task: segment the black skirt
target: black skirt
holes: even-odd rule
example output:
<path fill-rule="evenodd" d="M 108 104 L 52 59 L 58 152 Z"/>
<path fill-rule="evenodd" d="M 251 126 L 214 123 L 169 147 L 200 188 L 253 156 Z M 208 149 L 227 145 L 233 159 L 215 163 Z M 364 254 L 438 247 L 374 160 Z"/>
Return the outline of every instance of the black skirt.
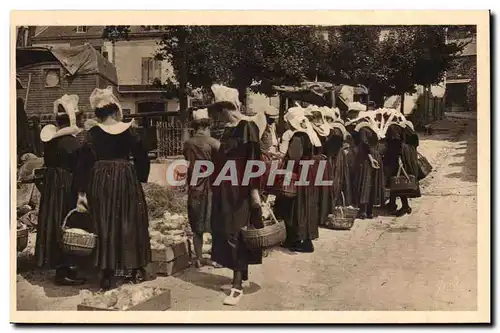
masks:
<path fill-rule="evenodd" d="M 332 157 L 332 162 L 333 166 L 332 175 L 333 182 L 332 191 L 332 206 L 348 206 L 352 204 L 352 195 L 351 174 L 350 167 L 348 159 L 348 153 L 340 150 L 337 155 Z"/>
<path fill-rule="evenodd" d="M 263 226 L 262 219 L 262 212 L 260 208 L 252 208 L 250 196 L 250 187 L 234 186 L 223 181 L 220 185 L 213 188 L 211 225 L 212 235 L 212 248 L 211 259 L 225 267 L 234 270 L 247 270 L 249 265 L 257 265 L 262 263 L 262 250 L 258 249 L 250 249 L 246 246 L 241 232 L 241 228 L 251 225 L 258 227 Z"/>
<path fill-rule="evenodd" d="M 383 162 L 378 148 L 376 147 L 371 147 L 369 153 L 372 155 L 373 159 L 377 161 L 380 167 L 379 169 L 374 169 L 371 165 L 368 155 L 363 149 L 358 149 L 355 160 L 354 169 L 354 178 L 353 191 L 354 203 L 359 206 L 363 204 L 382 205 L 385 198 L 385 181 L 383 167 Z"/>
<path fill-rule="evenodd" d="M 100 269 L 114 270 L 119 269 L 132 269 L 146 266 L 151 260 L 151 253 L 148 229 L 148 213 L 143 189 L 137 177 L 134 166 L 126 160 L 97 161 L 91 171 L 87 193 L 89 209 L 98 237 L 98 245 L 95 265 Z"/>
<path fill-rule="evenodd" d="M 72 187 L 72 181 L 73 177 L 72 173 L 65 169 L 61 168 L 47 168 L 44 175 L 43 187 L 41 193 L 40 206 L 39 210 L 35 251 L 37 266 L 51 269 L 55 268 L 62 263 L 63 257 L 60 245 L 62 223 L 68 212 L 76 206 L 76 194 Z"/>

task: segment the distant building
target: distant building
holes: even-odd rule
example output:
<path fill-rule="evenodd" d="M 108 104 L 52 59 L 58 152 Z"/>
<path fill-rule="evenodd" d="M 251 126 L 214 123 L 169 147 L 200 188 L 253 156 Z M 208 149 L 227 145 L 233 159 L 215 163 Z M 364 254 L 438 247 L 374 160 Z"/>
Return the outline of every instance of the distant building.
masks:
<path fill-rule="evenodd" d="M 446 73 L 446 110 L 452 112 L 471 111 L 476 112 L 477 84 L 476 85 L 477 73 L 477 58 L 476 33 L 469 28 L 459 27 L 449 27 L 447 35 L 447 42 L 464 42 L 468 43 L 457 59 L 454 62 L 453 67 Z"/>
<path fill-rule="evenodd" d="M 158 83 L 165 83 L 174 76 L 171 64 L 167 61 L 161 61 L 153 59 L 157 46 L 157 42 L 162 38 L 162 32 L 160 26 L 131 26 L 128 40 L 119 40 L 114 43 L 101 39 L 105 26 L 47 26 L 38 30 L 32 39 L 32 43 L 36 46 L 57 45 L 64 45 L 71 46 L 89 43 L 100 52 L 106 58 L 115 65 L 118 77 L 118 88 L 119 96 L 125 114 L 131 114 L 153 112 L 179 112 L 179 98 L 165 95 Z M 85 95 L 79 98 L 87 98 Z"/>

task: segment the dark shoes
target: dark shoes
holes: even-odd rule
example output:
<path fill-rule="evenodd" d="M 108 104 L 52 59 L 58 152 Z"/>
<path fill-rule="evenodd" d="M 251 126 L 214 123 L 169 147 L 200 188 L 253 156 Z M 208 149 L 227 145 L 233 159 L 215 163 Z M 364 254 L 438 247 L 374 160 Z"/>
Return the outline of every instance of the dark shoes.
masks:
<path fill-rule="evenodd" d="M 78 270 L 74 267 L 60 267 L 56 269 L 55 283 L 56 285 L 73 286 L 77 286 L 82 285 L 86 283 L 86 280 L 78 277 Z"/>
<path fill-rule="evenodd" d="M 305 253 L 310 253 L 314 252 L 314 248 L 313 244 L 311 240 L 303 240 L 305 241 L 300 241 L 292 245 L 290 248 L 291 251 Z"/>
<path fill-rule="evenodd" d="M 140 268 L 138 269 L 133 269 L 132 272 L 132 282 L 136 284 L 139 283 L 151 280 L 151 276 L 150 275 L 145 269 L 146 268 Z"/>
<path fill-rule="evenodd" d="M 402 207 L 402 208 L 396 211 L 395 215 L 398 217 L 399 217 L 403 216 L 407 214 L 410 215 L 412 213 L 412 209 L 409 207 Z"/>

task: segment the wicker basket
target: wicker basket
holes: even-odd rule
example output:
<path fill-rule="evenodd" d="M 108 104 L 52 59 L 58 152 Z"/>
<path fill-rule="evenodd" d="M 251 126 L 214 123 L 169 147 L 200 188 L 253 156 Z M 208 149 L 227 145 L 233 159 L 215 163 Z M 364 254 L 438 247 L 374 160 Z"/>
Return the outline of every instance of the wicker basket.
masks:
<path fill-rule="evenodd" d="M 336 230 L 350 230 L 353 226 L 356 215 L 352 216 L 354 210 L 357 215 L 357 209 L 349 208 L 350 216 L 346 216 L 346 207 L 339 206 L 334 208 L 334 212 L 328 215 L 326 219 L 325 226 L 326 228 Z M 342 194 L 343 201 L 345 205 L 345 199 L 343 193 Z"/>
<path fill-rule="evenodd" d="M 97 240 L 97 235 L 88 232 L 84 234 L 71 232 L 73 231 L 65 227 L 69 217 L 78 211 L 74 209 L 68 213 L 63 222 L 62 229 L 62 233 L 61 242 L 63 251 L 74 255 L 83 256 L 87 256 L 91 254 L 93 250 L 96 246 Z"/>
<path fill-rule="evenodd" d="M 343 213 L 346 218 L 351 218 L 355 219 L 357 217 L 359 210 L 359 208 L 353 207 L 348 207 L 344 206 L 346 205 L 344 193 L 345 192 L 341 191 L 342 200 L 343 204 Z"/>
<path fill-rule="evenodd" d="M 269 206 L 270 212 L 273 223 L 266 223 L 263 228 L 257 229 L 250 227 L 246 226 L 241 229 L 244 241 L 246 245 L 249 249 L 263 249 L 268 248 L 282 244 L 286 239 L 286 229 L 284 221 L 278 221 L 274 215 L 274 214 Z"/>
<path fill-rule="evenodd" d="M 20 252 L 24 250 L 27 246 L 28 245 L 28 241 L 29 233 L 27 227 L 24 226 L 22 229 L 18 229 L 17 232 L 17 244 L 16 242 L 17 247 L 17 251 Z"/>

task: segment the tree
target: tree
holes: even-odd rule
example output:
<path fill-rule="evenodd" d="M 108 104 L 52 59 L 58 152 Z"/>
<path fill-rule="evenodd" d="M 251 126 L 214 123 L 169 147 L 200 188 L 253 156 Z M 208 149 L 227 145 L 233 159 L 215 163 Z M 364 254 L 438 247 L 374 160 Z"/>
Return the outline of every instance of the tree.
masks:
<path fill-rule="evenodd" d="M 208 88 L 215 82 L 222 83 L 236 87 L 240 92 L 240 97 L 244 99 L 244 91 L 254 80 L 265 82 L 260 87 L 264 92 L 271 93 L 267 88 L 272 84 L 293 84 L 305 79 L 314 57 L 312 42 L 317 40 L 312 27 L 296 26 L 292 27 L 282 26 L 198 26 L 194 27 L 168 27 L 157 54 L 162 58 L 171 60 L 177 77 L 181 76 L 180 71 L 184 63 L 186 67 L 186 79 L 190 86 Z M 185 58 L 183 55 L 185 48 Z"/>

